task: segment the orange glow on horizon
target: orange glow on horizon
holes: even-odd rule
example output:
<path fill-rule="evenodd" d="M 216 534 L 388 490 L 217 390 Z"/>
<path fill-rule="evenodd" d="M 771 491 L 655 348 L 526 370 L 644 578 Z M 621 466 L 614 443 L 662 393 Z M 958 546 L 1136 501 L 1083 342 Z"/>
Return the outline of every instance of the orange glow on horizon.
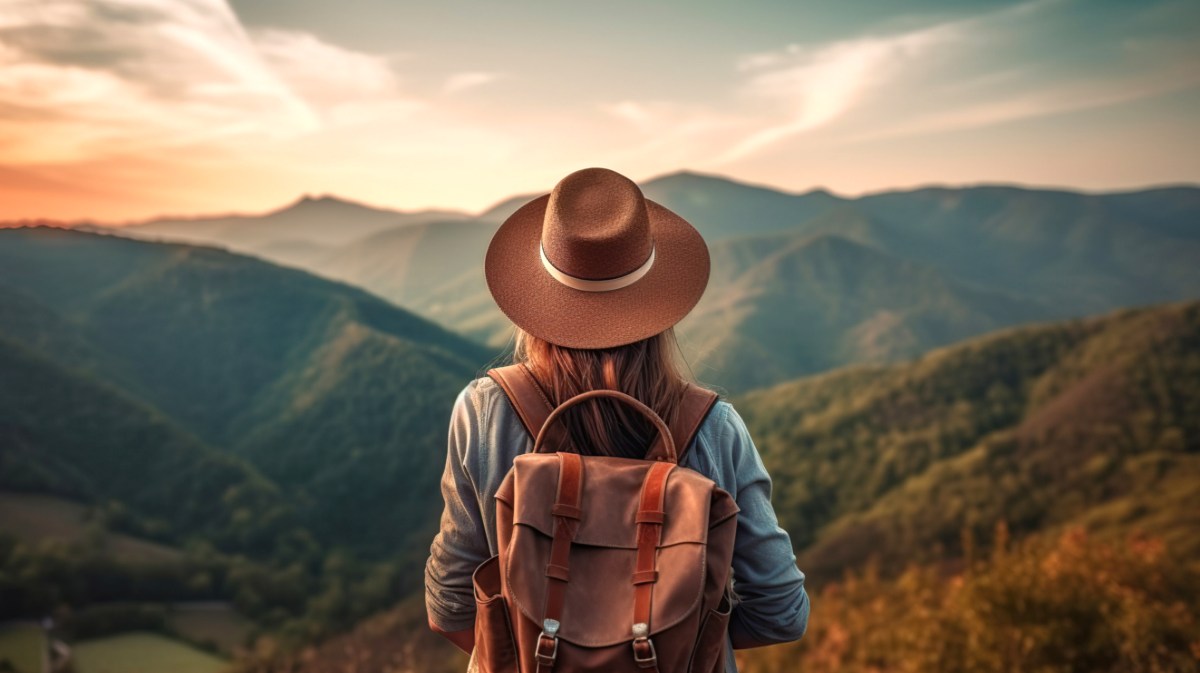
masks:
<path fill-rule="evenodd" d="M 248 23 L 226 0 L 139 0 L 136 11 L 121 0 L 63 0 L 47 7 L 36 0 L 10 0 L 0 21 L 0 221 L 39 219 L 119 223 L 161 216 L 267 212 L 307 194 L 326 194 L 400 211 L 433 208 L 478 212 L 507 197 L 548 190 L 563 175 L 586 166 L 605 166 L 641 180 L 684 169 L 797 192 L 820 187 L 845 195 L 934 184 L 1007 183 L 1100 190 L 1200 181 L 1200 141 L 1193 122 L 1200 113 L 1200 47 L 1187 28 L 1200 26 L 1200 11 L 1154 12 L 1131 6 L 1102 27 L 1108 40 L 1074 39 L 1081 8 L 1033 0 L 1004 8 L 908 16 L 841 34 L 796 38 L 768 34 L 788 9 L 740 8 L 759 31 L 730 32 L 717 14 L 694 13 L 696 35 L 669 55 L 633 39 L 619 51 L 603 44 L 556 43 L 557 58 L 538 57 L 529 38 L 554 29 L 536 22 L 573 19 L 559 14 L 530 17 L 514 35 L 496 35 L 484 46 L 439 23 L 425 28 L 447 34 L 411 52 L 337 42 L 317 30 Z"/>

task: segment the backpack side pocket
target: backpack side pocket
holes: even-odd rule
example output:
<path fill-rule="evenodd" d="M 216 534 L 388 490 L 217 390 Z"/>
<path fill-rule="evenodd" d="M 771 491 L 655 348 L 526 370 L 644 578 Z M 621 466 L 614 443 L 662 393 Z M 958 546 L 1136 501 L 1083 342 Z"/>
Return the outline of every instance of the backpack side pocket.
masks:
<path fill-rule="evenodd" d="M 689 673 L 718 673 L 724 670 L 724 660 L 727 641 L 727 632 L 732 606 L 727 589 L 717 606 L 709 610 L 703 618 L 696 643 L 693 649 L 692 659 L 688 669 Z"/>
<path fill-rule="evenodd" d="M 474 662 L 481 673 L 518 673 L 517 652 L 507 603 L 502 594 L 498 554 L 479 564 L 472 577 L 477 610 L 474 630 L 475 636 Z"/>

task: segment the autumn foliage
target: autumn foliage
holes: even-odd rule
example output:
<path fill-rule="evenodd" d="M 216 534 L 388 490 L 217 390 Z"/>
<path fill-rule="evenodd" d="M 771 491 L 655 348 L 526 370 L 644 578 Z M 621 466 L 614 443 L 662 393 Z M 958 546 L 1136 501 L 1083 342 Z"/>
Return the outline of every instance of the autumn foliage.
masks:
<path fill-rule="evenodd" d="M 858 673 L 990 673 L 994 672 L 1055 673 L 1072 671 L 1169 673 L 1200 670 L 1200 568 L 1169 555 L 1160 541 L 1134 536 L 1117 545 L 1098 541 L 1078 529 L 1069 531 L 1051 543 L 1032 540 L 1010 549 L 1005 528 L 1000 526 L 988 556 L 971 558 L 961 572 L 951 573 L 928 566 L 909 568 L 891 580 L 875 563 L 814 595 L 810 630 L 802 641 L 791 645 L 741 653 L 739 666 L 744 673 L 772 673 L 788 671 Z"/>

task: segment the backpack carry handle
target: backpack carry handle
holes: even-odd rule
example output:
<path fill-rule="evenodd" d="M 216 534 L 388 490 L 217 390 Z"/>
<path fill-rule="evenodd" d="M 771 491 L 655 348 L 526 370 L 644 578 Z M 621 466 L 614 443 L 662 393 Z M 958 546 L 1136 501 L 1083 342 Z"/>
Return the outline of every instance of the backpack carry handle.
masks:
<path fill-rule="evenodd" d="M 678 458 L 672 437 L 668 427 L 661 417 L 645 404 L 633 397 L 620 391 L 602 389 L 584 392 L 569 399 L 554 409 L 546 419 L 535 440 L 532 452 L 536 453 L 541 452 L 547 434 L 547 430 L 556 419 L 560 417 L 565 410 L 587 400 L 600 397 L 609 397 L 625 403 L 637 410 L 648 420 L 652 422 L 663 440 L 669 462 L 678 463 Z"/>

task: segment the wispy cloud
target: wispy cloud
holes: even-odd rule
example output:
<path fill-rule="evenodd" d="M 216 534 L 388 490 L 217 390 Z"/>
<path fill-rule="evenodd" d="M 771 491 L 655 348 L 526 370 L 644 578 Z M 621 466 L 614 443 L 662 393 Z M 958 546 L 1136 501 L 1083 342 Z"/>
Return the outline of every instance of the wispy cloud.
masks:
<path fill-rule="evenodd" d="M 333 106 L 347 101 L 369 99 L 389 99 L 399 96 L 397 76 L 386 57 L 354 51 L 326 43 L 308 33 L 277 30 L 265 30 L 250 33 L 251 42 L 257 54 L 290 90 L 313 106 Z"/>
<path fill-rule="evenodd" d="M 629 123 L 642 130 L 647 130 L 653 127 L 659 120 L 657 115 L 649 109 L 647 104 L 633 100 L 623 100 L 618 102 L 600 105 L 600 109 L 614 117 Z"/>
<path fill-rule="evenodd" d="M 143 193 L 147 203 L 180 191 L 156 177 L 172 175 L 194 193 L 233 167 L 253 171 L 261 185 L 281 180 L 283 175 L 319 171 L 333 178 L 353 165 L 354 181 L 369 163 L 352 154 L 365 144 L 370 152 L 405 140 L 404 122 L 427 107 L 427 102 L 405 92 L 393 65 L 397 54 L 371 54 L 335 45 L 303 31 L 246 30 L 225 0 L 4 0 L 0 18 L 0 166 L 27 177 L 22 186 L 10 182 L 6 189 L 28 189 L 94 172 L 93 180 L 111 194 Z"/>
<path fill-rule="evenodd" d="M 630 125 L 642 134 L 659 135 L 675 133 L 689 135 L 726 127 L 736 123 L 736 118 L 715 109 L 711 105 L 689 104 L 663 100 L 648 101 L 623 100 L 612 103 L 600 104 L 599 109 L 608 115 Z"/>
<path fill-rule="evenodd" d="M 1034 0 L 992 12 L 946 21 L 908 31 L 807 45 L 791 45 L 779 50 L 742 56 L 736 66 L 746 77 L 739 93 L 759 111 L 756 127 L 714 157 L 714 165 L 736 162 L 795 137 L 820 131 L 824 142 L 854 142 L 984 127 L 1015 120 L 1112 105 L 1195 86 L 1200 76 L 1194 65 L 1200 58 L 1195 40 L 1175 39 L 1104 43 L 1107 52 L 1093 58 L 1112 58 L 1120 67 L 1062 70 L 1046 54 L 1065 47 L 1055 22 L 1063 22 L 1066 0 Z"/>
<path fill-rule="evenodd" d="M 174 143 L 181 137 L 218 136 L 247 126 L 248 118 L 227 113 L 233 103 L 255 110 L 257 119 L 270 118 L 274 129 L 305 129 L 315 124 L 309 108 L 259 63 L 249 45 L 227 31 L 214 31 L 229 18 L 201 7 L 184 5 L 145 8 L 67 3 L 20 2 L 7 5 L 0 33 L 0 66 L 6 75 L 0 79 L 0 107 L 30 112 L 25 115 L 4 114 L 0 122 L 0 138 L 8 161 L 60 161 L 84 158 L 105 147 L 120 144 L 124 149 L 157 139 Z"/>
<path fill-rule="evenodd" d="M 646 101 L 624 100 L 601 104 L 599 110 L 634 131 L 634 140 L 604 149 L 603 158 L 617 166 L 652 159 L 662 166 L 659 171 L 676 166 L 696 166 L 711 159 L 713 147 L 745 124 L 745 119 L 736 114 L 731 114 L 709 105 L 668 101 Z"/>
<path fill-rule="evenodd" d="M 450 75 L 446 80 L 442 88 L 443 93 L 448 94 L 458 93 L 465 90 L 475 88 L 497 80 L 501 77 L 500 73 L 472 71 L 474 72 L 461 72 Z"/>
<path fill-rule="evenodd" d="M 1084 81 L 1067 84 L 1058 83 L 1021 92 L 1002 98 L 976 103 L 965 103 L 951 110 L 930 112 L 912 119 L 879 125 L 876 129 L 848 135 L 841 140 L 848 142 L 867 142 L 899 137 L 970 130 L 1026 119 L 1031 119 L 1121 104 L 1200 86 L 1200 70 L 1180 65 L 1146 76 L 1136 76 L 1115 81 Z"/>
<path fill-rule="evenodd" d="M 739 69 L 750 75 L 742 91 L 748 96 L 769 106 L 782 105 L 788 114 L 781 122 L 770 124 L 738 142 L 715 159 L 716 163 L 732 162 L 789 137 L 816 129 L 833 122 L 859 104 L 876 84 L 896 76 L 935 49 L 953 43 L 963 37 L 962 25 L 954 23 L 946 23 L 928 28 L 891 36 L 861 38 L 814 46 L 791 45 L 780 51 L 749 55 L 740 60 Z"/>
<path fill-rule="evenodd" d="M 978 129 L 1010 122 L 1107 107 L 1155 97 L 1200 86 L 1200 44 L 1189 37 L 1158 36 L 1119 39 L 1105 43 L 1103 56 L 1111 62 L 1107 67 L 1086 71 L 1055 72 L 1037 60 L 1037 54 L 1009 54 L 1009 67 L 980 74 L 974 71 L 956 72 L 955 76 L 921 88 L 928 95 L 927 104 L 902 115 L 877 121 L 872 128 L 857 130 L 842 137 L 845 142 L 866 142 L 898 137 Z M 1019 21 L 1009 21 L 1002 29 L 1028 35 L 1035 32 L 1032 26 L 1023 26 Z M 1026 12 L 1005 18 L 1037 20 L 1026 7 Z M 960 52 L 959 57 L 970 58 L 970 53 Z"/>
<path fill-rule="evenodd" d="M 292 28 L 245 27 L 227 0 L 0 0 L 0 218 L 29 214 L 131 216 L 161 209 L 262 208 L 305 191 L 329 191 L 400 206 L 446 205 L 473 208 L 513 193 L 541 189 L 579 165 L 607 165 L 638 178 L 684 167 L 723 172 L 796 189 L 818 183 L 847 192 L 915 181 L 1049 176 L 1060 183 L 1111 184 L 1127 175 L 1194 175 L 1178 147 L 1146 148 L 1156 138 L 1181 136 L 1195 97 L 1163 95 L 1200 86 L 1200 43 L 1193 38 L 1200 19 L 1194 0 L 1165 0 L 1096 6 L 1083 0 L 1035 0 L 972 16 L 972 6 L 947 0 L 937 17 L 885 10 L 852 32 L 821 40 L 736 52 L 738 41 L 704 40 L 705 14 L 697 9 L 697 39 L 658 61 L 635 44 L 609 45 L 598 60 L 590 43 L 548 62 L 530 47 L 546 25 L 524 22 L 502 41 L 482 48 L 454 26 L 429 23 L 412 53 L 384 53 L 337 41 L 319 25 L 300 31 L 287 3 L 256 15 L 259 22 L 277 14 Z M 1110 147 L 1137 144 L 1144 163 L 1105 167 L 1074 153 L 1038 174 L 1027 164 L 1033 147 L 1045 147 L 1055 124 L 1029 124 L 1005 130 L 1028 145 L 1019 152 L 982 129 L 1052 115 L 1085 120 L 1097 130 L 1085 141 L 1097 157 Z M 1127 115 L 1088 115 L 1085 111 L 1157 97 L 1163 102 L 1143 105 L 1171 128 L 1163 132 Z M 796 17 L 795 8 L 746 6 L 747 25 Z M 914 162 L 909 136 L 932 149 Z M 572 22 L 569 13 L 540 20 Z"/>
<path fill-rule="evenodd" d="M 283 138 L 312 133 L 335 121 L 365 117 L 364 107 L 379 106 L 393 113 L 398 104 L 416 104 L 403 95 L 386 58 L 334 46 L 306 33 L 274 30 L 247 32 L 223 0 L 9 0 L 0 23 L 0 142 L 6 162 L 55 162 L 149 149 L 250 137 L 257 139 Z"/>

